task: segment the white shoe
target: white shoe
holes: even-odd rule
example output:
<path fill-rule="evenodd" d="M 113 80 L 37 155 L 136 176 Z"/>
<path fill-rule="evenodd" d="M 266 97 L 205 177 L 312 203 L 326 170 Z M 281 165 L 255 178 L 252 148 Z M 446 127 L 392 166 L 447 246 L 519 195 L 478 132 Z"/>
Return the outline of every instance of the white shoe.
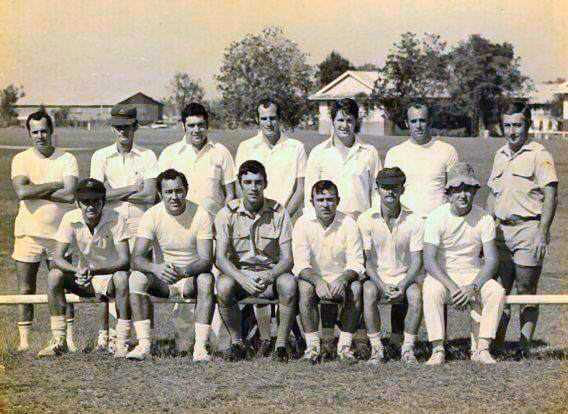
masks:
<path fill-rule="evenodd" d="M 73 338 L 69 337 L 67 337 L 67 347 L 68 351 L 74 353 L 80 351 L 80 350 L 75 344 Z"/>
<path fill-rule="evenodd" d="M 198 348 L 194 349 L 193 357 L 193 361 L 196 362 L 207 362 L 211 361 L 211 357 L 207 351 L 206 349 L 196 349 Z"/>
<path fill-rule="evenodd" d="M 378 365 L 384 362 L 384 349 L 382 348 L 372 347 L 370 359 L 367 362 L 367 364 L 372 365 Z"/>
<path fill-rule="evenodd" d="M 495 364 L 496 360 L 492 357 L 488 350 L 484 349 L 485 350 L 479 350 L 474 353 L 471 357 L 471 360 L 482 364 Z"/>
<path fill-rule="evenodd" d="M 107 349 L 109 353 L 114 354 L 116 350 L 116 337 L 115 330 L 113 329 L 109 329 Z"/>
<path fill-rule="evenodd" d="M 340 362 L 344 364 L 348 364 L 352 365 L 357 363 L 357 361 L 352 351 L 350 346 L 346 345 L 344 345 L 340 348 L 338 348 L 337 354 Z"/>
<path fill-rule="evenodd" d="M 115 343 L 115 347 L 114 345 L 115 350 L 113 356 L 116 358 L 126 358 L 129 352 L 129 348 L 127 340 L 116 340 Z"/>
<path fill-rule="evenodd" d="M 403 348 L 401 352 L 401 361 L 408 364 L 416 363 L 418 362 L 414 353 L 414 349 L 410 347 L 406 348 Z"/>
<path fill-rule="evenodd" d="M 108 331 L 99 331 L 98 337 L 97 340 L 97 345 L 93 348 L 93 352 L 105 352 L 109 350 L 109 340 Z"/>
<path fill-rule="evenodd" d="M 442 350 L 438 350 L 434 352 L 433 352 L 431 356 L 427 362 L 424 364 L 430 366 L 440 365 L 444 363 L 445 361 L 445 352 Z"/>
<path fill-rule="evenodd" d="M 30 347 L 29 344 L 19 344 L 17 348 L 17 352 L 26 352 L 30 351 Z"/>
<path fill-rule="evenodd" d="M 302 360 L 307 361 L 313 364 L 315 364 L 321 362 L 321 354 L 320 349 L 314 346 L 311 346 L 306 349 L 302 358 Z"/>
<path fill-rule="evenodd" d="M 52 337 L 48 344 L 45 348 L 38 352 L 37 357 L 43 357 L 59 355 L 68 351 L 67 344 L 66 340 L 64 336 L 59 336 L 57 337 Z"/>
<path fill-rule="evenodd" d="M 127 359 L 136 360 L 142 360 L 148 358 L 150 358 L 151 355 L 149 346 L 141 346 L 139 343 L 133 350 L 129 352 L 126 356 Z"/>

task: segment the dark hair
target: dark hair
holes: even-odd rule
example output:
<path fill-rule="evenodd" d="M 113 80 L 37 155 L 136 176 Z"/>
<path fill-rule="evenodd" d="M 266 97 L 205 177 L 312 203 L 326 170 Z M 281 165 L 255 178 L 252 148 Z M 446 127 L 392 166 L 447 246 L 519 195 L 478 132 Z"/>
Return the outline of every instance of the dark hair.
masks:
<path fill-rule="evenodd" d="M 207 110 L 204 105 L 199 103 L 193 102 L 184 107 L 181 113 L 181 121 L 184 125 L 187 117 L 192 116 L 200 116 L 204 118 L 208 127 L 208 114 Z"/>
<path fill-rule="evenodd" d="M 416 100 L 410 102 L 406 105 L 406 109 L 405 114 L 406 114 L 406 118 L 408 118 L 408 111 L 412 108 L 420 109 L 424 109 L 427 111 L 428 117 L 429 119 L 430 117 L 430 109 L 426 103 L 422 101 Z"/>
<path fill-rule="evenodd" d="M 46 119 L 47 125 L 50 130 L 51 134 L 54 130 L 52 118 L 50 116 L 45 110 L 39 110 L 37 111 L 32 113 L 27 117 L 26 124 L 27 131 L 30 132 L 30 123 L 32 120 L 37 121 L 39 121 L 43 119 Z"/>
<path fill-rule="evenodd" d="M 339 195 L 337 186 L 331 181 L 329 180 L 319 180 L 312 186 L 311 193 L 312 201 L 314 197 L 314 195 L 323 193 L 323 191 L 329 190 L 333 190 L 335 193 L 337 199 L 339 199 Z"/>
<path fill-rule="evenodd" d="M 272 104 L 276 106 L 276 110 L 278 119 L 280 119 L 282 114 L 282 110 L 283 110 L 282 104 L 279 99 L 273 96 L 264 96 L 259 100 L 257 105 L 256 106 L 256 116 L 257 120 L 259 118 L 259 114 L 258 110 L 261 106 L 266 109 L 270 107 Z"/>
<path fill-rule="evenodd" d="M 161 172 L 158 176 L 156 180 L 157 181 L 156 185 L 158 193 L 161 193 L 162 189 L 162 182 L 165 180 L 174 180 L 179 177 L 187 194 L 189 187 L 187 179 L 183 173 L 171 168 Z"/>
<path fill-rule="evenodd" d="M 353 116 L 356 124 L 355 129 L 355 133 L 358 133 L 360 131 L 359 112 L 359 107 L 356 101 L 350 98 L 343 98 L 345 99 L 337 100 L 333 101 L 331 106 L 330 113 L 332 123 L 335 118 L 338 112 L 342 111 Z"/>
<path fill-rule="evenodd" d="M 520 113 L 524 115 L 526 125 L 530 125 L 532 118 L 531 111 L 529 105 L 523 102 L 515 101 L 517 102 L 510 102 L 506 107 L 502 114 L 503 115 L 510 115 Z"/>
<path fill-rule="evenodd" d="M 266 185 L 267 183 L 267 176 L 265 168 L 262 163 L 255 160 L 247 160 L 240 165 L 238 173 L 238 180 L 240 184 L 242 176 L 248 173 L 258 174 L 262 175 Z"/>
<path fill-rule="evenodd" d="M 377 173 L 376 182 L 377 186 L 389 186 L 404 185 L 406 182 L 406 176 L 404 172 L 398 167 L 393 167 L 391 168 L 384 168 Z"/>

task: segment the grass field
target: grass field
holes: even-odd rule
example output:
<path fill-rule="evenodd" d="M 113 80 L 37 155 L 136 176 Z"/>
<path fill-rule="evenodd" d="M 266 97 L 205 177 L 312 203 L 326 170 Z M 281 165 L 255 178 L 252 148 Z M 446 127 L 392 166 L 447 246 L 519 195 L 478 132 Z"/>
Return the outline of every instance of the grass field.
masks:
<path fill-rule="evenodd" d="M 346 368 L 335 362 L 312 366 L 297 362 L 277 364 L 265 359 L 234 363 L 216 361 L 204 366 L 193 364 L 189 358 L 156 357 L 147 362 L 115 361 L 112 357 L 83 353 L 44 360 L 35 360 L 34 355 L 49 338 L 47 306 L 37 306 L 32 339 L 33 354 L 17 355 L 16 307 L 0 307 L 0 359 L 6 370 L 0 381 L 0 412 L 30 413 L 37 412 L 365 412 L 506 412 L 531 413 L 568 411 L 568 306 L 543 306 L 536 335 L 537 347 L 531 359 L 519 362 L 506 358 L 494 366 L 479 367 L 462 356 L 467 350 L 467 320 L 464 314 L 449 310 L 449 337 L 454 359 L 442 367 L 407 367 L 395 360 L 375 368 L 360 364 Z M 0 293 L 17 293 L 14 263 L 10 258 L 13 242 L 13 223 L 17 210 L 17 202 L 10 184 L 10 162 L 15 153 L 22 149 L 8 149 L 3 146 L 28 146 L 29 142 L 25 129 L 0 129 L 0 217 Z M 553 227 L 553 238 L 540 285 L 540 293 L 568 293 L 568 258 L 565 251 L 568 246 L 568 210 L 565 186 L 561 185 L 557 215 Z M 58 129 L 55 134 L 58 145 L 77 149 L 72 151 L 78 158 L 82 177 L 87 177 L 92 151 L 113 142 L 110 130 Z M 495 150 L 505 142 L 499 139 L 458 139 L 447 139 L 457 148 L 460 158 L 472 164 L 483 183 L 487 180 Z M 78 305 L 76 315 L 81 347 L 91 346 L 96 334 L 96 306 Z M 158 152 L 179 138 L 182 131 L 141 129 L 137 134 L 137 142 Z M 561 184 L 568 180 L 568 143 L 545 142 L 555 157 Z M 253 131 L 210 131 L 210 137 L 225 144 L 233 154 L 242 139 L 252 135 Z M 172 305 L 159 305 L 155 338 L 173 338 L 173 328 L 169 322 Z M 400 137 L 368 138 L 378 149 L 383 159 L 387 149 L 404 139 Z M 307 152 L 324 138 L 316 133 L 299 131 L 290 135 L 304 140 Z M 516 308 L 507 339 L 516 340 L 518 333 Z M 37 290 L 45 293 L 45 269 L 41 269 Z M 388 313 L 382 311 L 385 335 L 389 332 Z M 487 192 L 483 188 L 476 202 L 483 205 Z M 422 326 L 419 339 L 425 341 L 425 331 Z M 423 342 L 420 349 L 427 350 Z"/>

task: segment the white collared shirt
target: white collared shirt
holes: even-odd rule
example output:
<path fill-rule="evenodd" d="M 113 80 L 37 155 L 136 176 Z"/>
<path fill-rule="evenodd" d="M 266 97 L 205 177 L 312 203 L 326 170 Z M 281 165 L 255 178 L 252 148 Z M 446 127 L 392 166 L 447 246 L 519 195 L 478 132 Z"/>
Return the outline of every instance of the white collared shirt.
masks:
<path fill-rule="evenodd" d="M 157 158 L 153 151 L 134 144 L 130 152 L 122 155 L 118 150 L 116 144 L 111 145 L 98 150 L 93 155 L 91 161 L 91 177 L 105 183 L 112 189 L 120 188 L 133 185 L 137 182 L 140 176 L 143 180 L 154 179 L 158 176 L 157 165 Z M 148 204 L 137 204 L 125 201 L 117 200 L 106 204 L 113 209 L 126 218 L 130 233 L 134 235 L 137 230 L 138 221 L 149 206 Z"/>
<path fill-rule="evenodd" d="M 349 216 L 337 211 L 332 223 L 326 229 L 318 222 L 313 209 L 299 218 L 294 227 L 292 238 L 294 261 L 293 273 L 297 276 L 305 269 L 310 268 L 328 282 L 335 280 L 347 270 L 355 271 L 361 276 L 364 272 L 363 245 L 356 222 Z"/>
<path fill-rule="evenodd" d="M 423 250 L 424 228 L 424 221 L 421 216 L 412 212 L 403 205 L 391 231 L 381 214 L 380 204 L 363 213 L 358 219 L 357 223 L 362 236 L 365 251 L 375 251 L 377 261 L 375 269 L 380 278 L 393 278 L 407 274 L 411 261 L 411 252 L 418 252 Z"/>
<path fill-rule="evenodd" d="M 433 137 L 428 143 L 420 145 L 410 139 L 390 149 L 387 153 L 385 159 L 385 168 L 399 167 L 406 174 L 406 181 L 405 190 L 401 198 L 401 203 L 424 218 L 434 209 L 444 203 L 445 199 L 444 194 L 447 174 L 458 162 L 457 152 L 453 146 Z"/>
<path fill-rule="evenodd" d="M 116 247 L 117 243 L 127 241 L 129 236 L 125 219 L 120 215 L 114 211 L 105 207 L 99 223 L 95 228 L 93 234 L 85 223 L 80 208 L 68 212 L 64 215 L 55 238 L 57 242 L 70 244 L 71 250 L 69 251 L 79 252 L 79 266 L 104 267 L 106 263 L 114 261 L 118 259 L 118 253 Z"/>
<path fill-rule="evenodd" d="M 235 182 L 235 171 L 233 159 L 229 151 L 222 144 L 213 142 L 209 139 L 201 150 L 197 151 L 187 140 L 187 135 L 182 140 L 167 147 L 161 153 L 158 162 L 158 169 L 161 173 L 170 167 L 182 173 L 186 176 L 189 184 L 188 199 L 204 207 L 214 215 L 225 205 L 225 195 L 222 187 Z"/>
<path fill-rule="evenodd" d="M 292 196 L 294 192 L 294 186 L 297 179 L 305 177 L 305 173 L 307 160 L 303 143 L 295 139 L 290 138 L 282 133 L 277 143 L 273 147 L 260 131 L 256 136 L 248 139 L 240 143 L 237 152 L 235 162 L 237 171 L 241 164 L 248 160 L 256 160 L 262 163 L 266 170 L 268 183 L 264 193 L 266 197 L 272 199 L 285 206 Z"/>
<path fill-rule="evenodd" d="M 381 162 L 376 148 L 369 144 L 364 143 L 357 137 L 344 161 L 333 143 L 333 138 L 329 138 L 314 148 L 309 155 L 306 170 L 305 195 L 305 205 L 308 206 L 311 195 L 312 186 L 319 180 L 331 180 L 338 187 L 340 199 L 338 210 L 356 219 L 358 215 L 370 208 L 375 190 L 375 179 L 381 168 Z M 306 209 L 313 211 L 313 207 Z"/>

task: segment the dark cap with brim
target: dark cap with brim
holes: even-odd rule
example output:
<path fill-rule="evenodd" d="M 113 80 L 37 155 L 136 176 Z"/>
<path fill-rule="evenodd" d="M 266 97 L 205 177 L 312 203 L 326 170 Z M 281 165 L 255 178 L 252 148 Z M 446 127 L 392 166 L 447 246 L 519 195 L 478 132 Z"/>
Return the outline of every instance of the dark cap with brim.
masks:
<path fill-rule="evenodd" d="M 481 187 L 480 183 L 476 178 L 473 168 L 468 164 L 464 162 L 458 162 L 448 173 L 447 181 L 446 185 L 446 189 L 459 187 L 461 185 L 465 185 L 477 187 Z"/>
<path fill-rule="evenodd" d="M 406 181 L 406 177 L 403 171 L 398 167 L 394 167 L 392 168 L 385 168 L 380 171 L 377 176 L 376 182 L 379 187 L 386 186 L 393 186 L 404 185 Z"/>
<path fill-rule="evenodd" d="M 137 111 L 135 107 L 129 107 L 122 105 L 115 105 L 111 110 L 111 118 L 110 122 L 112 126 L 126 126 L 131 125 L 135 123 L 137 119 Z"/>
<path fill-rule="evenodd" d="M 97 180 L 92 178 L 88 178 L 79 182 L 76 193 L 76 200 L 104 199 L 105 199 L 106 195 L 106 189 L 103 183 Z"/>

